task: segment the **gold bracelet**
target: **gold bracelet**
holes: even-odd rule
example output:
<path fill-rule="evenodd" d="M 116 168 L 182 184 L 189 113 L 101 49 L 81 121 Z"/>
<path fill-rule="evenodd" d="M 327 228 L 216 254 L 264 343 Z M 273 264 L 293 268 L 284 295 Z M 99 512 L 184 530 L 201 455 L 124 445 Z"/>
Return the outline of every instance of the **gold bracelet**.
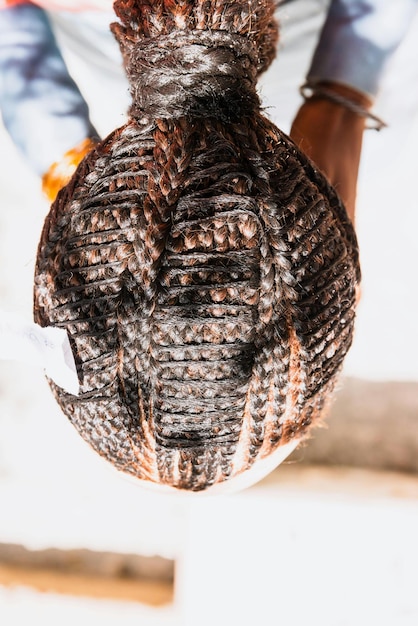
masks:
<path fill-rule="evenodd" d="M 310 85 L 309 83 L 306 83 L 300 87 L 300 93 L 305 101 L 309 100 L 314 97 L 322 97 L 342 106 L 361 117 L 371 120 L 374 124 L 366 127 L 367 128 L 379 131 L 383 128 L 387 127 L 387 124 L 380 118 L 373 114 L 364 107 L 340 94 L 322 87 Z"/>

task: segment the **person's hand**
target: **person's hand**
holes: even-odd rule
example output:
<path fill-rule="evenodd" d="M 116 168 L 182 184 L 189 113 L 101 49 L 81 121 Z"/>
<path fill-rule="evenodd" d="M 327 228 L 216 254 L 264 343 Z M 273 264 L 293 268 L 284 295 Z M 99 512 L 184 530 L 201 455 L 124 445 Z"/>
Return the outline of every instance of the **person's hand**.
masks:
<path fill-rule="evenodd" d="M 319 95 L 313 95 L 300 108 L 292 125 L 290 135 L 295 142 L 312 160 L 325 175 L 338 192 L 345 205 L 350 218 L 354 222 L 357 181 L 365 122 L 365 118 L 350 110 L 344 106 Z M 331 90 L 367 110 L 371 107 L 371 101 L 364 95 L 347 87 L 331 83 L 321 84 L 327 91 Z"/>

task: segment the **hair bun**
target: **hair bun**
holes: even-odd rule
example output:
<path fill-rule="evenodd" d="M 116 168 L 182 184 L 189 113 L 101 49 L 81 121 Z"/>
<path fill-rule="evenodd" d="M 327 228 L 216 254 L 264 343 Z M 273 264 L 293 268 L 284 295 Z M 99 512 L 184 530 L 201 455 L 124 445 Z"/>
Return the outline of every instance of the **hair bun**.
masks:
<path fill-rule="evenodd" d="M 133 103 L 130 110 L 130 116 L 139 119 L 173 118 L 184 116 L 201 117 L 207 116 L 214 117 L 226 122 L 235 121 L 244 115 L 250 114 L 260 103 L 255 88 L 257 77 L 257 66 L 258 58 L 253 44 L 245 37 L 221 31 L 210 32 L 199 30 L 189 31 L 177 31 L 154 38 L 142 39 L 125 54 L 127 75 L 130 82 Z"/>

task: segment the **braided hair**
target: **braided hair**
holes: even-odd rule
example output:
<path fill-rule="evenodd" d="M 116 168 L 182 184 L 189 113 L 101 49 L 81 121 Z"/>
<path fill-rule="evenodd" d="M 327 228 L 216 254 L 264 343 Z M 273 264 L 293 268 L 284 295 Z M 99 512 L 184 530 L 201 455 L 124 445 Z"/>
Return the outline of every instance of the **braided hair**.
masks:
<path fill-rule="evenodd" d="M 302 437 L 322 413 L 352 339 L 356 288 L 360 275 L 355 234 L 339 197 L 313 165 L 280 130 L 261 114 L 255 81 L 274 57 L 277 34 L 273 0 L 117 0 L 113 6 L 120 21 L 111 27 L 121 47 L 133 97 L 128 122 L 95 147 L 54 202 L 43 229 L 36 264 L 34 308 L 37 323 L 66 328 L 73 348 L 80 382 L 80 396 L 73 396 L 49 381 L 61 408 L 85 440 L 99 453 L 119 469 L 137 478 L 185 490 L 198 491 L 237 476 L 287 443 Z"/>

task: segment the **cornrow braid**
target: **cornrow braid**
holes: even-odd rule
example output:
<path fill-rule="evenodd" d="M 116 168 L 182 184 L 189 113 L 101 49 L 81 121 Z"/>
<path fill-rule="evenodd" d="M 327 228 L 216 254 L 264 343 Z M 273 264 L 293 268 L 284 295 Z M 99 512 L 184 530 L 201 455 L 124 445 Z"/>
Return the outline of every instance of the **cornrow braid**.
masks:
<path fill-rule="evenodd" d="M 277 36 L 273 1 L 177 0 L 118 0 L 114 6 L 120 21 L 111 27 L 121 46 L 132 94 L 129 122 L 96 146 L 80 165 L 69 184 L 59 194 L 45 222 L 37 257 L 34 298 L 36 322 L 65 328 L 70 336 L 80 380 L 80 396 L 70 395 L 50 381 L 58 403 L 82 436 L 115 467 L 140 479 L 196 492 L 240 475 L 290 442 L 301 439 L 322 413 L 352 340 L 356 292 L 360 277 L 356 236 L 338 196 L 312 164 L 279 129 L 261 115 L 255 80 L 273 58 Z"/>

